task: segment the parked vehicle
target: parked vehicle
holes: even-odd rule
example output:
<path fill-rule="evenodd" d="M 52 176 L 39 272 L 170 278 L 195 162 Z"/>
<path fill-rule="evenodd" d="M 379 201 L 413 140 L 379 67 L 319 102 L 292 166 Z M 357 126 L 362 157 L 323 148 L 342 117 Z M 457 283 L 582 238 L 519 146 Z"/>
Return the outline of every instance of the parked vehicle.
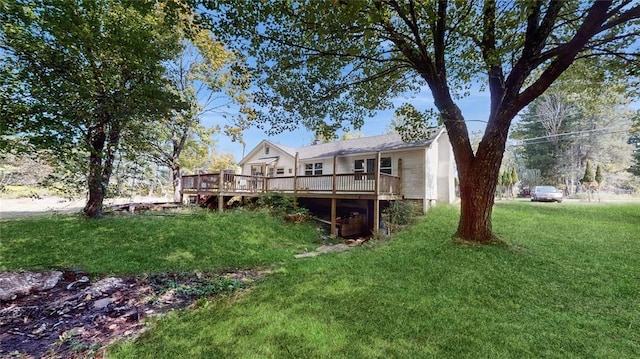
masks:
<path fill-rule="evenodd" d="M 553 186 L 536 186 L 531 193 L 531 201 L 543 201 L 556 202 L 561 203 L 563 199 L 563 192 L 555 187 Z"/>

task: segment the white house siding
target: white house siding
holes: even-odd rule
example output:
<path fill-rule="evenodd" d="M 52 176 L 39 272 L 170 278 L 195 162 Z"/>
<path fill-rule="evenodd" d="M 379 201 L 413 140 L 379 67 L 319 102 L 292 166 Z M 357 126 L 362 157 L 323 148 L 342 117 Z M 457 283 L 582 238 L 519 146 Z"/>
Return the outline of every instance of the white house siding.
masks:
<path fill-rule="evenodd" d="M 295 158 L 288 153 L 282 150 L 275 145 L 265 141 L 262 141 L 243 161 L 242 171 L 241 173 L 245 175 L 251 175 L 251 167 L 267 158 L 279 158 L 275 161 L 268 164 L 268 166 L 273 168 L 273 175 L 277 177 L 288 176 L 293 176 L 295 167 Z M 277 175 L 277 168 L 284 168 L 284 173 L 280 175 Z M 263 175 L 267 175 L 267 169 Z M 266 148 L 268 147 L 268 154 Z"/>
<path fill-rule="evenodd" d="M 437 180 L 439 185 L 437 187 L 437 200 L 441 203 L 453 203 L 455 199 L 454 170 L 454 163 L 452 150 L 448 136 L 440 136 L 437 143 L 432 146 L 438 148 L 438 169 Z"/>
<path fill-rule="evenodd" d="M 421 200 L 424 199 L 425 182 L 425 149 L 417 149 L 409 151 L 394 152 L 392 157 L 393 171 L 393 175 L 398 175 L 398 160 L 402 159 L 402 193 L 406 199 L 416 200 L 417 199 Z"/>
<path fill-rule="evenodd" d="M 438 178 L 437 174 L 438 162 L 438 146 L 431 145 L 427 150 L 424 157 L 425 165 L 424 203 L 424 209 L 426 210 L 433 205 L 434 205 L 437 200 L 438 190 Z"/>

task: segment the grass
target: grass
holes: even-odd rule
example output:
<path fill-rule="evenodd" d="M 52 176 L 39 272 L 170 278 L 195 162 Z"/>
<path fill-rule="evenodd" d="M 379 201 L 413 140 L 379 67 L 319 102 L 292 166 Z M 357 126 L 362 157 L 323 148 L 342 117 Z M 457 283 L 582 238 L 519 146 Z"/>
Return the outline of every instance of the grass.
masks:
<path fill-rule="evenodd" d="M 79 216 L 53 216 L 46 218 L 32 218 L 0 222 L 0 270 L 67 268 L 80 268 L 92 274 L 112 273 L 123 274 L 148 273 L 168 271 L 207 270 L 264 266 L 281 263 L 310 246 L 319 245 L 315 229 L 305 225 L 287 225 L 262 213 L 254 212 L 239 212 L 209 213 L 202 211 L 191 215 L 159 216 L 120 216 L 108 217 L 98 220 L 86 220 Z"/>
<path fill-rule="evenodd" d="M 450 238 L 457 221 L 458 209 L 441 206 L 432 210 L 422 222 L 399 234 L 391 241 L 303 260 L 285 260 L 272 276 L 244 294 L 224 299 L 198 302 L 197 308 L 173 313 L 153 324 L 153 328 L 135 342 L 126 342 L 110 349 L 109 358 L 467 358 L 640 358 L 640 245 L 640 205 L 583 205 L 513 202 L 498 204 L 494 212 L 494 230 L 504 239 L 514 245 L 511 249 L 495 246 L 475 247 L 454 245 Z"/>

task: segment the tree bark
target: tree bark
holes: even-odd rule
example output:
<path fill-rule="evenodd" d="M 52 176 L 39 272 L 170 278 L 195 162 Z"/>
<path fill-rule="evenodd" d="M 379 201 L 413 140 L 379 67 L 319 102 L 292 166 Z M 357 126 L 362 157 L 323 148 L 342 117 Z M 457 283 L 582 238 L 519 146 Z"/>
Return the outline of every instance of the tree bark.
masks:
<path fill-rule="evenodd" d="M 492 211 L 494 203 L 497 184 L 496 180 L 497 176 L 490 166 L 479 166 L 475 164 L 479 162 L 475 160 L 471 162 L 458 163 L 458 167 L 465 167 L 461 172 L 466 173 L 459 178 L 460 187 L 461 207 L 461 211 L 457 230 L 454 236 L 456 240 L 464 242 L 489 243 L 498 241 L 492 230 Z"/>
<path fill-rule="evenodd" d="M 98 125 L 89 128 L 87 136 L 87 141 L 90 149 L 88 182 L 89 194 L 88 200 L 83 211 L 85 215 L 90 218 L 98 218 L 102 216 L 103 212 L 103 203 L 106 195 L 110 177 L 113 171 L 113 167 L 116 152 L 120 139 L 121 130 L 119 121 L 113 121 L 108 114 L 101 114 L 102 120 Z"/>
<path fill-rule="evenodd" d="M 101 217 L 103 213 L 103 202 L 106 191 L 106 184 L 102 182 L 104 177 L 103 170 L 103 160 L 102 155 L 106 139 L 106 127 L 103 123 L 89 129 L 87 136 L 87 141 L 90 147 L 89 164 L 89 173 L 87 181 L 89 190 L 87 202 L 83 211 L 86 216 L 90 218 L 94 218 Z"/>
<path fill-rule="evenodd" d="M 173 165 L 171 169 L 172 169 L 172 176 L 173 194 L 173 198 L 174 202 L 180 202 L 181 198 L 181 170 L 179 166 L 178 166 Z"/>

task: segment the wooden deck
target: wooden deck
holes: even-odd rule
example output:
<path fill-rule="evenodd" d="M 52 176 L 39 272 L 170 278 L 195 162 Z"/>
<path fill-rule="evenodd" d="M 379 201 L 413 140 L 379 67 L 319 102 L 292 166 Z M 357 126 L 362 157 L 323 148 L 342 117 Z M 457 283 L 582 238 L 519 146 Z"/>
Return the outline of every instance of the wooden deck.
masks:
<path fill-rule="evenodd" d="M 255 197 L 265 193 L 273 192 L 290 194 L 299 198 L 317 198 L 330 199 L 331 205 L 331 227 L 330 232 L 332 236 L 336 235 L 337 221 L 337 201 L 341 199 L 348 199 L 371 200 L 373 204 L 373 217 L 372 230 L 377 233 L 380 222 L 380 200 L 397 200 L 402 198 L 401 178 L 383 173 L 355 173 L 309 176 L 294 176 L 272 177 L 241 175 L 225 172 L 182 176 L 181 196 L 194 196 L 197 200 L 217 198 L 218 209 L 222 211 L 225 198 L 238 196 Z"/>
<path fill-rule="evenodd" d="M 242 175 L 227 173 L 209 173 L 203 174 L 182 176 L 181 194 L 186 195 L 200 195 L 251 196 L 269 192 L 285 193 L 300 197 L 339 198 L 395 199 L 401 195 L 400 177 L 380 173 L 377 177 L 374 173 L 356 173 L 309 176 L 295 176 L 269 177 Z"/>

